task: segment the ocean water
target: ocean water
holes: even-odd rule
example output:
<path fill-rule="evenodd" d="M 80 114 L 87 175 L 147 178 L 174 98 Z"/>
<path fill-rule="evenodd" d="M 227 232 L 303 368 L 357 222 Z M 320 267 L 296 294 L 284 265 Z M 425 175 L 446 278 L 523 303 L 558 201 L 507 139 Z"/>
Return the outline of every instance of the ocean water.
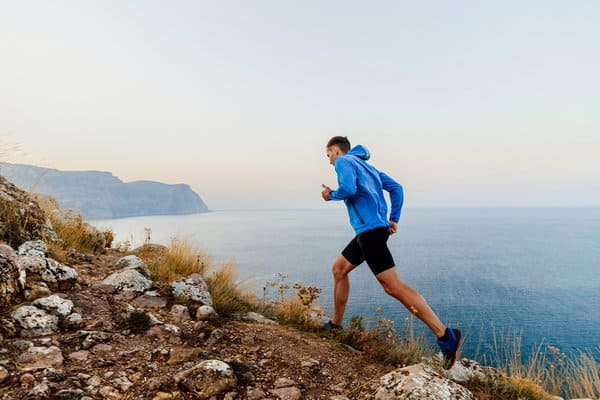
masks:
<path fill-rule="evenodd" d="M 421 293 L 444 322 L 461 327 L 465 335 L 463 351 L 466 356 L 479 357 L 493 351 L 493 337 L 521 336 L 523 355 L 527 355 L 534 345 L 541 343 L 555 346 L 568 353 L 591 348 L 597 357 L 600 349 L 600 208 L 530 208 L 524 209 L 404 209 L 397 233 L 388 241 L 401 278 Z M 259 293 L 279 273 L 287 275 L 287 282 L 315 286 L 323 289 L 319 303 L 329 314 L 332 310 L 333 284 L 330 271 L 331 263 L 353 236 L 344 208 L 336 206 L 313 210 L 244 211 L 221 211 L 185 216 L 159 216 L 93 221 L 94 225 L 113 228 L 117 241 L 130 241 L 134 247 L 144 242 L 146 228 L 150 228 L 153 242 L 167 244 L 173 236 L 189 240 L 211 255 L 215 263 L 235 262 L 242 278 L 250 280 Z M 395 321 L 400 330 L 409 315 L 401 304 L 385 294 L 365 263 L 350 274 L 351 290 L 345 322 L 355 313 L 370 317 L 382 315 Z"/>

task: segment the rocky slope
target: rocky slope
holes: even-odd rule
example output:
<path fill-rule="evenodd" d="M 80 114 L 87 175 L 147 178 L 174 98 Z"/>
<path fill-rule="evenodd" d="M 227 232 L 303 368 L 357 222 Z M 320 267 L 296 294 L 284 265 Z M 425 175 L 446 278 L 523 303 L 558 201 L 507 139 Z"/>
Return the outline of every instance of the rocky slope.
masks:
<path fill-rule="evenodd" d="M 202 276 L 194 274 L 169 284 L 153 281 L 144 262 L 134 254 L 126 255 L 110 249 L 105 254 L 81 254 L 71 251 L 68 265 L 49 258 L 46 243 L 40 240 L 21 241 L 38 233 L 24 233 L 28 225 L 18 225 L 9 237 L 0 232 L 0 240 L 19 243 L 18 247 L 0 244 L 0 399 L 153 399 L 273 400 L 324 399 L 330 400 L 365 399 L 385 400 L 400 399 L 473 399 L 477 396 L 462 386 L 476 376 L 497 373 L 470 360 L 461 360 L 451 371 L 443 371 L 431 360 L 399 369 L 368 361 L 360 352 L 332 340 L 283 326 L 258 314 L 249 313 L 230 320 L 219 317 L 212 308 L 212 297 Z M 28 213 L 27 207 L 37 210 L 34 203 L 13 187 L 5 183 L 1 205 Z M 42 237 L 52 237 L 51 227 L 46 226 L 42 215 L 36 224 L 51 230 Z"/>
<path fill-rule="evenodd" d="M 199 196 L 188 185 L 182 184 L 171 185 L 152 181 L 140 181 L 125 183 L 109 172 L 91 171 L 64 171 L 27 165 L 17 164 L 0 163 L 0 173 L 5 176 L 18 187 L 24 190 L 52 196 L 58 200 L 62 207 L 79 210 L 86 219 L 99 218 L 114 218 L 149 215 L 171 215 L 207 212 L 208 208 Z"/>

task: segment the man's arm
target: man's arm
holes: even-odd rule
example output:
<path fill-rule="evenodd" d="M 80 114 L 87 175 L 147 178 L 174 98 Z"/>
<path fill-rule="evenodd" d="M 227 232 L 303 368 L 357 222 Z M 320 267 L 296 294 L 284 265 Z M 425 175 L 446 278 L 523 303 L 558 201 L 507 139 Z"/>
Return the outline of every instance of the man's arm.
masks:
<path fill-rule="evenodd" d="M 380 176 L 382 183 L 383 189 L 390 193 L 391 206 L 390 221 L 396 223 L 399 221 L 402 207 L 404 199 L 403 193 L 403 189 L 401 185 L 388 175 L 380 171 Z"/>
<path fill-rule="evenodd" d="M 338 189 L 330 191 L 328 194 L 329 200 L 343 200 L 354 195 L 357 191 L 356 180 L 356 171 L 352 166 L 351 162 L 342 158 L 338 158 L 335 163 L 335 168 L 338 179 Z"/>

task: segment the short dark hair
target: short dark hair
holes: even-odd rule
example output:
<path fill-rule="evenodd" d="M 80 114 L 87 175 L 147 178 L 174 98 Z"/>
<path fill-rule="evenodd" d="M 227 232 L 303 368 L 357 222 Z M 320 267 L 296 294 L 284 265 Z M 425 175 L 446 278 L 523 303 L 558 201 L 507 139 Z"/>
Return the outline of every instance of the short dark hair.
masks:
<path fill-rule="evenodd" d="M 346 136 L 334 136 L 329 140 L 327 144 L 327 148 L 331 147 L 332 146 L 338 146 L 341 151 L 345 153 L 346 153 L 350 150 L 351 146 L 350 142 Z"/>

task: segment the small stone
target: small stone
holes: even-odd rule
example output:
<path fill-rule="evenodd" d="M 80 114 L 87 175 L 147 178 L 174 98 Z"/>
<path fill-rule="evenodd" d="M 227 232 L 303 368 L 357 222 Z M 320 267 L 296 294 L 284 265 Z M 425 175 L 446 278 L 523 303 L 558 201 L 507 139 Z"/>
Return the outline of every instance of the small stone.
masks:
<path fill-rule="evenodd" d="M 86 361 L 90 353 L 89 351 L 85 350 L 82 350 L 68 354 L 68 358 L 74 361 L 83 362 L 81 361 Z"/>
<path fill-rule="evenodd" d="M 229 392 L 228 394 L 227 392 L 223 398 L 223 400 L 235 400 L 237 396 L 237 393 L 233 392 Z"/>
<path fill-rule="evenodd" d="M 216 329 L 211 332 L 209 337 L 206 343 L 210 346 L 212 346 L 219 342 L 224 336 L 223 332 L 219 329 Z"/>
<path fill-rule="evenodd" d="M 104 386 L 99 389 L 99 393 L 104 399 L 111 400 L 118 400 L 122 399 L 122 395 L 113 387 L 109 386 Z"/>
<path fill-rule="evenodd" d="M 303 360 L 301 363 L 301 367 L 305 368 L 309 368 L 316 367 L 320 365 L 320 363 L 318 360 L 312 359 L 306 359 L 308 360 Z"/>
<path fill-rule="evenodd" d="M 63 325 L 66 330 L 74 330 L 79 329 L 85 326 L 85 322 L 82 317 L 81 314 L 77 313 L 72 313 L 65 318 L 63 322 L 64 325 Z"/>
<path fill-rule="evenodd" d="M 98 354 L 111 352 L 113 349 L 114 348 L 110 345 L 102 343 L 96 345 L 91 348 L 91 352 L 94 354 Z"/>
<path fill-rule="evenodd" d="M 349 400 L 349 398 L 345 396 L 341 395 L 334 395 L 329 398 L 329 400 Z"/>
<path fill-rule="evenodd" d="M 294 386 L 297 384 L 296 382 L 288 378 L 283 377 L 276 380 L 274 384 L 275 388 L 284 388 Z"/>
<path fill-rule="evenodd" d="M 148 308 L 163 308 L 167 306 L 167 301 L 164 297 L 154 296 L 148 295 L 148 291 L 145 294 L 136 298 L 132 301 L 132 305 L 137 307 Z"/>
<path fill-rule="evenodd" d="M 170 313 L 177 318 L 181 320 L 190 320 L 191 318 L 188 308 L 186 306 L 178 304 L 176 304 L 172 306 Z"/>
<path fill-rule="evenodd" d="M 247 390 L 246 395 L 248 399 L 249 400 L 259 400 L 264 399 L 266 395 L 264 391 L 259 388 L 251 387 L 250 386 Z"/>
<path fill-rule="evenodd" d="M 87 380 L 86 383 L 87 385 L 95 387 L 99 387 L 101 385 L 102 381 L 102 380 L 99 376 L 95 375 Z"/>
<path fill-rule="evenodd" d="M 28 384 L 32 383 L 36 381 L 36 378 L 30 373 L 26 373 L 20 376 L 19 381 L 22 384 Z"/>
<path fill-rule="evenodd" d="M 154 377 L 149 379 L 148 380 L 146 383 L 147 388 L 150 390 L 158 390 L 161 386 L 162 384 L 159 378 Z"/>
<path fill-rule="evenodd" d="M 130 380 L 135 383 L 140 381 L 142 380 L 144 376 L 143 373 L 139 372 L 132 374 L 129 377 Z"/>
<path fill-rule="evenodd" d="M 153 398 L 152 400 L 168 400 L 173 399 L 173 395 L 170 393 L 162 392 L 158 392 Z"/>
<path fill-rule="evenodd" d="M 114 380 L 114 384 L 118 386 L 121 392 L 127 392 L 133 385 L 134 384 L 125 377 L 121 377 Z"/>
<path fill-rule="evenodd" d="M 20 366 L 20 371 L 32 371 L 51 368 L 60 368 L 63 364 L 63 356 L 60 348 L 54 346 L 50 347 L 32 347 L 17 357 L 17 360 Z"/>
<path fill-rule="evenodd" d="M 217 314 L 216 313 L 213 307 L 208 305 L 199 306 L 196 312 L 196 319 L 199 321 L 205 321 L 209 319 L 213 316 Z"/>
<path fill-rule="evenodd" d="M 199 348 L 192 348 L 192 349 L 185 347 L 180 348 L 175 348 L 171 349 L 170 353 L 170 357 L 166 364 L 171 365 L 171 366 L 181 364 L 188 361 L 193 361 L 199 357 L 203 350 Z"/>
<path fill-rule="evenodd" d="M 247 313 L 241 317 L 241 320 L 251 322 L 270 325 L 277 325 L 277 322 L 267 318 L 260 314 L 255 312 L 249 312 Z"/>
<path fill-rule="evenodd" d="M 49 394 L 50 394 L 50 390 L 48 386 L 44 381 L 36 386 L 28 392 L 28 397 L 33 398 L 41 398 L 43 399 L 48 398 Z"/>
<path fill-rule="evenodd" d="M 283 388 L 271 390 L 271 393 L 278 397 L 279 399 L 284 400 L 300 400 L 302 396 L 302 394 L 300 390 L 296 387 L 286 387 L 288 388 Z"/>
<path fill-rule="evenodd" d="M 0 366 L 0 384 L 6 380 L 10 375 L 10 374 L 7 369 L 2 366 Z"/>

